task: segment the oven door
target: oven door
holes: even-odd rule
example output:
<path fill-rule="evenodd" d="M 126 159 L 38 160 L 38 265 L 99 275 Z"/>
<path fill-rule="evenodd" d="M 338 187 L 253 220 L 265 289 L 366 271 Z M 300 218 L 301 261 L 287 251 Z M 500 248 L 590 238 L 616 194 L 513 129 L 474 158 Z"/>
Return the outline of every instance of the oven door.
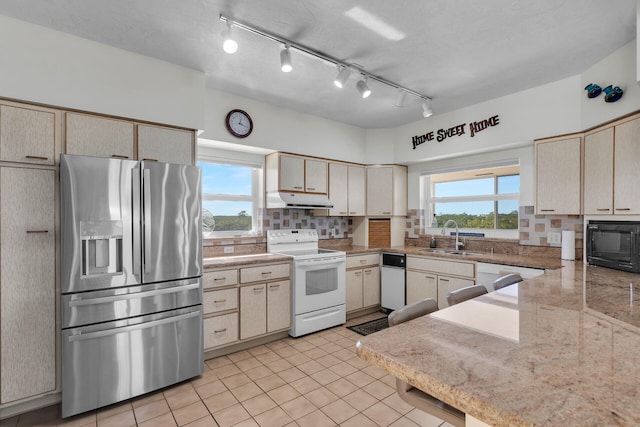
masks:
<path fill-rule="evenodd" d="M 325 257 L 321 259 L 310 259 L 294 260 L 294 284 L 293 288 L 294 298 L 293 310 L 295 315 L 306 313 L 321 309 L 345 304 L 346 300 L 345 278 L 346 264 L 346 257 Z"/>

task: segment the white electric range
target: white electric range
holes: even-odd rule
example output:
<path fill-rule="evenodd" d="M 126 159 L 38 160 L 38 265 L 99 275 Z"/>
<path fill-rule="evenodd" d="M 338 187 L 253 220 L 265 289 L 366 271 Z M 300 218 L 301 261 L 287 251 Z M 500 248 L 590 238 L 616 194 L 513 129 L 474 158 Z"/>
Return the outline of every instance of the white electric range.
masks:
<path fill-rule="evenodd" d="M 346 322 L 346 287 L 345 283 L 346 259 L 346 252 L 318 248 L 318 235 L 316 230 L 310 229 L 289 229 L 285 230 L 267 230 L 267 251 L 271 253 L 278 253 L 293 257 L 292 286 L 292 323 L 289 335 L 295 337 L 342 324 Z"/>

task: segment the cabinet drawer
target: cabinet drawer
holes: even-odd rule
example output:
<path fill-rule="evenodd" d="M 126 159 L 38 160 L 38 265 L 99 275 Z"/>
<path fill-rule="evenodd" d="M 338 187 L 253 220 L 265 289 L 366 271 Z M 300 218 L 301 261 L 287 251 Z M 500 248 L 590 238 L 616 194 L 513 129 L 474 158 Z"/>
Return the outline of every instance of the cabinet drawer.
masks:
<path fill-rule="evenodd" d="M 232 313 L 230 314 L 207 318 L 204 319 L 204 345 L 205 349 L 211 348 L 230 343 L 238 340 L 238 313 Z"/>
<path fill-rule="evenodd" d="M 240 277 L 241 283 L 246 283 L 276 279 L 281 278 L 290 278 L 290 263 L 285 263 L 283 264 L 265 265 L 261 266 L 242 268 L 240 270 Z"/>
<path fill-rule="evenodd" d="M 203 298 L 204 302 L 204 313 L 206 314 L 220 312 L 222 311 L 236 309 L 238 306 L 238 297 L 237 288 L 204 292 Z"/>
<path fill-rule="evenodd" d="M 380 254 L 377 252 L 374 253 L 348 256 L 346 260 L 346 267 L 347 269 L 351 268 L 355 268 L 373 265 L 380 265 Z"/>
<path fill-rule="evenodd" d="M 205 272 L 203 276 L 203 288 L 205 289 L 238 284 L 238 274 L 236 269 L 231 269 L 229 270 L 225 270 Z"/>
<path fill-rule="evenodd" d="M 441 274 L 460 276 L 474 278 L 475 276 L 475 263 L 471 262 L 459 262 L 433 258 L 419 257 L 407 257 L 407 268 L 411 269 L 435 272 Z"/>

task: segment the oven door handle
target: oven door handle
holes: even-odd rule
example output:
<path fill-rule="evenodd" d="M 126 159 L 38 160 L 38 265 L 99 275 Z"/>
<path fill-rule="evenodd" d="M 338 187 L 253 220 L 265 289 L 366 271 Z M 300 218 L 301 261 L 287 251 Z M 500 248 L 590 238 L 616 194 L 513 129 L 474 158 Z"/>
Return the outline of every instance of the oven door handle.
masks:
<path fill-rule="evenodd" d="M 339 257 L 334 258 L 326 259 L 319 261 L 311 259 L 305 260 L 294 260 L 294 262 L 302 267 L 312 267 L 328 265 L 337 265 L 346 263 L 346 259 Z"/>

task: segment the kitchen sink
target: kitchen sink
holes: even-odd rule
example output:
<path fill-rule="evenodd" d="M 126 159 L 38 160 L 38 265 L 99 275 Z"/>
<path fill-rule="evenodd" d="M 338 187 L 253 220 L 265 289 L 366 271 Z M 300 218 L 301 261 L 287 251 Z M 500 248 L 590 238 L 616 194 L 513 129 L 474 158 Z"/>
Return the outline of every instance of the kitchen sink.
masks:
<path fill-rule="evenodd" d="M 469 256 L 475 255 L 479 255 L 483 254 L 479 252 L 466 251 L 454 250 L 440 249 L 436 249 L 431 248 L 427 249 L 422 249 L 418 251 L 421 252 L 434 253 L 447 254 L 460 255 Z"/>

